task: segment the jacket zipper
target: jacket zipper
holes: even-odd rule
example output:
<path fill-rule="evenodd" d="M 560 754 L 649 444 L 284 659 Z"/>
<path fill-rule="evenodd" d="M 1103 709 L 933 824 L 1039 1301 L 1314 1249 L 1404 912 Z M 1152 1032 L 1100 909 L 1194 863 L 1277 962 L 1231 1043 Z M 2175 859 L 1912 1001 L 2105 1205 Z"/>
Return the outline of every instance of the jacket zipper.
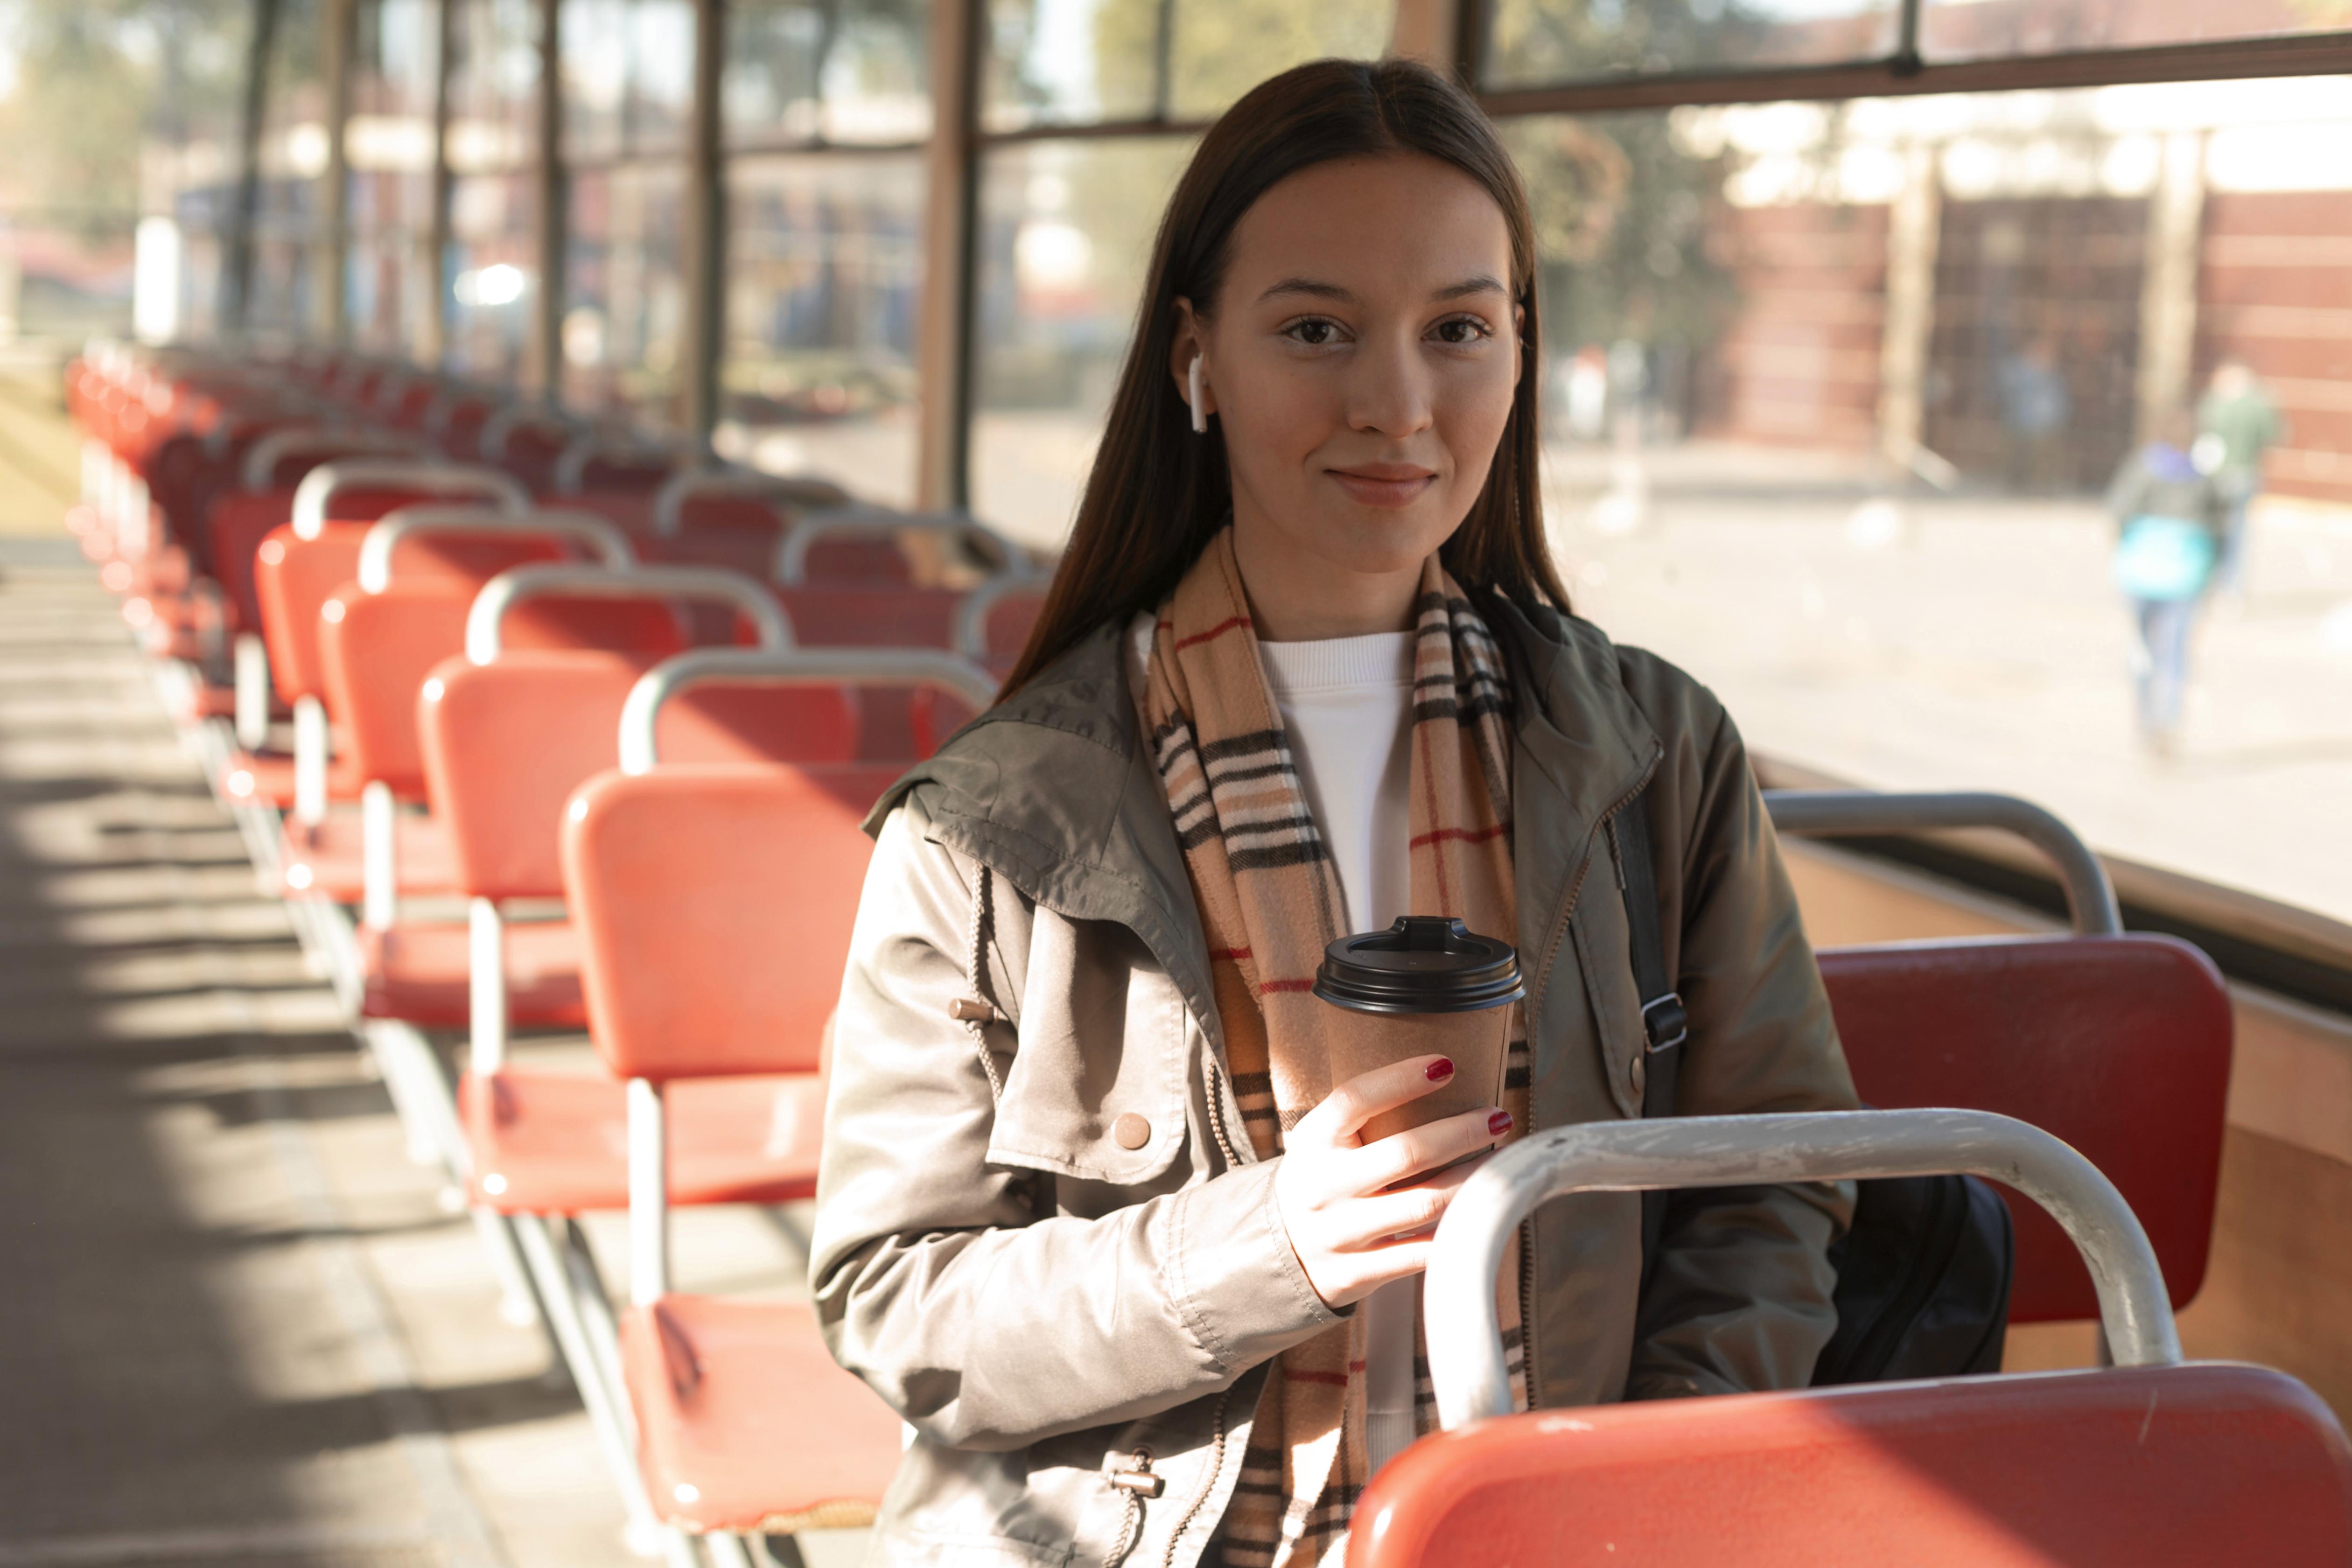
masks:
<path fill-rule="evenodd" d="M 1224 1076 L 1215 1055 L 1215 1047 L 1210 1046 L 1207 1067 L 1208 1108 L 1213 1135 L 1230 1169 L 1238 1169 L 1242 1163 L 1230 1139 L 1223 1110 Z"/>
<path fill-rule="evenodd" d="M 1520 1226 L 1520 1304 L 1523 1377 L 1531 1409 L 1540 1405 L 1535 1308 L 1534 1220 L 1532 1215 Z M 1564 895 L 1547 938 L 1542 962 L 1536 973 L 1536 990 L 1531 993 L 1527 1006 L 1530 1026 L 1530 1069 L 1532 1078 L 1534 1049 L 1532 1021 L 1538 1016 L 1542 999 L 1592 858 L 1589 852 L 1580 858 L 1574 879 Z M 1618 813 L 1638 797 L 1654 773 L 1663 756 L 1663 748 L 1653 752 L 1635 783 L 1606 809 L 1593 830 L 1608 837 L 1614 854 L 1613 821 Z"/>
<path fill-rule="evenodd" d="M 1214 1415 L 1210 1470 L 1202 1487 L 1192 1498 L 1170 1535 L 1161 1568 L 1175 1568 L 1178 1552 L 1184 1533 L 1198 1516 L 1221 1479 L 1223 1457 L 1227 1445 L 1227 1415 L 1237 1384 L 1229 1384 L 1221 1398 Z"/>

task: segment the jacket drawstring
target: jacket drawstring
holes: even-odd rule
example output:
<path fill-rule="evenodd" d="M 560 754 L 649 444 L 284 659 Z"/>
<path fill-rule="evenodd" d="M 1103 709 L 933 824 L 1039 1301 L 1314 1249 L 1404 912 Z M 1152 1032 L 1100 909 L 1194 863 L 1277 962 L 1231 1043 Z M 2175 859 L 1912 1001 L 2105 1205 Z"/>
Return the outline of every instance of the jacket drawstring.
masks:
<path fill-rule="evenodd" d="M 986 997 L 990 989 L 987 981 L 987 945 L 992 934 L 992 870 L 985 862 L 979 863 L 968 956 L 967 975 L 972 994 L 956 999 L 949 1005 L 950 1016 L 967 1025 L 991 1088 L 992 1100 L 1001 1104 L 1004 1085 L 985 1036 L 986 1026 L 1004 1016 Z"/>

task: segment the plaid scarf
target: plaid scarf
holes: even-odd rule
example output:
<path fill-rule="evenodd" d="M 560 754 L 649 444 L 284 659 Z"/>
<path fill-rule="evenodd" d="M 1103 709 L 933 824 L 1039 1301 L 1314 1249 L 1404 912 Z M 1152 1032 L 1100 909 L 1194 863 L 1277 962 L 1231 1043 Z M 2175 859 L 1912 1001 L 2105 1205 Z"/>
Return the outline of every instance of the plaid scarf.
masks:
<path fill-rule="evenodd" d="M 1262 668 L 1229 527 L 1215 536 L 1160 609 L 1139 700 L 1211 949 L 1214 995 L 1236 1098 L 1254 1149 L 1262 1160 L 1280 1153 L 1284 1134 L 1331 1091 L 1328 1033 L 1347 1028 L 1349 1016 L 1311 994 L 1325 944 L 1343 934 L 1344 902 L 1333 861 L 1314 821 Z M 1417 617 L 1411 743 L 1409 896 L 1412 912 L 1456 916 L 1483 934 L 1517 931 L 1510 845 L 1508 685 L 1493 636 L 1433 555 L 1424 563 Z M 1253 1568 L 1340 1563 L 1354 1504 L 1368 1477 L 1364 1316 L 1281 1353 L 1255 1414 L 1237 1489 L 1218 1534 L 1225 1563 Z M 1504 1096 L 1517 1135 L 1528 1126 L 1529 1072 L 1524 1016 L 1513 1008 Z M 1416 1430 L 1435 1425 L 1423 1339 L 1415 1322 Z M 1499 1305 L 1515 1383 L 1521 1382 L 1518 1293 L 1503 1289 Z M 1504 1279 L 1517 1279 L 1516 1243 Z"/>

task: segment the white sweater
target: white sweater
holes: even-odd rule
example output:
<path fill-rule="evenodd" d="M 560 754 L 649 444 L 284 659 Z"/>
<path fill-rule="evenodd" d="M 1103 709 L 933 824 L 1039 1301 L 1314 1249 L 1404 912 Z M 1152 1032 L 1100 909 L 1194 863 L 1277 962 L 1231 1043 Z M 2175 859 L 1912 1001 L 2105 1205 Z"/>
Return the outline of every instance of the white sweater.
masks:
<path fill-rule="evenodd" d="M 1307 642 L 1259 642 L 1263 666 L 1286 731 L 1309 808 L 1335 861 L 1351 932 L 1384 928 L 1410 910 L 1409 858 L 1410 739 L 1414 633 L 1402 632 Z M 1367 1326 L 1367 1426 L 1370 1464 L 1375 1471 L 1414 1439 L 1413 1313 L 1421 1282 L 1417 1276 L 1382 1286 L 1359 1306 Z"/>
<path fill-rule="evenodd" d="M 1409 835 L 1411 700 L 1415 633 L 1402 632 L 1305 642 L 1258 642 L 1262 665 L 1288 740 L 1308 806 L 1334 859 L 1349 932 L 1384 928 L 1410 910 Z M 1368 1439 L 1374 1470 L 1414 1440 L 1413 1321 L 1421 1279 L 1417 1276 L 1385 1286 L 1359 1304 L 1367 1326 Z M 1129 628 L 1130 676 L 1138 676 L 1150 656 L 1154 617 L 1146 611 Z"/>

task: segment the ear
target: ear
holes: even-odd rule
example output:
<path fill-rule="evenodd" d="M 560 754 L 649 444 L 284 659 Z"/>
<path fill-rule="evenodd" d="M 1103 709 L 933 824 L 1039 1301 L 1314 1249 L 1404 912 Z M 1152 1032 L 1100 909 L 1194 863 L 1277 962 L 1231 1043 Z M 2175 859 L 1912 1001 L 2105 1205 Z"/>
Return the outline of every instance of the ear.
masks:
<path fill-rule="evenodd" d="M 1178 297 L 1174 302 L 1177 314 L 1176 327 L 1172 337 L 1169 372 L 1176 385 L 1179 399 L 1190 406 L 1189 384 L 1192 361 L 1204 351 L 1204 323 L 1197 317 L 1189 298 Z M 1202 415 L 1215 413 L 1216 405 L 1204 363 L 1202 374 Z"/>
<path fill-rule="evenodd" d="M 1515 386 L 1526 371 L 1525 360 L 1528 351 L 1525 336 L 1526 308 L 1524 304 L 1515 302 L 1512 308 L 1513 325 L 1512 333 L 1513 374 L 1512 381 Z"/>

